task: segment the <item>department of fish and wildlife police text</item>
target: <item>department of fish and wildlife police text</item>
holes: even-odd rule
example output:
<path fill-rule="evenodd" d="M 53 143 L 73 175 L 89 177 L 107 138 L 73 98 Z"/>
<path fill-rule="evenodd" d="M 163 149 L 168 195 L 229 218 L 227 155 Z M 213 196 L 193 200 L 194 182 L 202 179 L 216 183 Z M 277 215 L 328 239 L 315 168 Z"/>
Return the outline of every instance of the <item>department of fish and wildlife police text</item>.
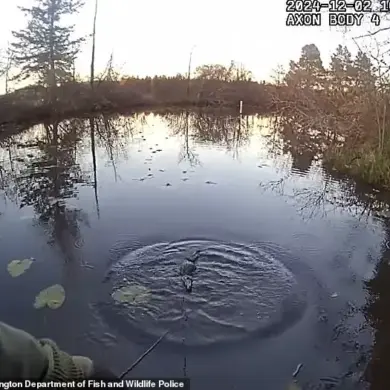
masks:
<path fill-rule="evenodd" d="M 169 389 L 190 390 L 190 383 L 188 378 L 183 379 L 140 379 L 118 380 L 111 381 L 101 380 L 84 380 L 80 381 L 58 382 L 51 381 L 45 382 L 40 382 L 27 380 L 19 381 L 6 381 L 0 382 L 0 389 L 7 390 L 17 388 L 47 389 L 62 388 L 88 388 L 92 389 L 101 388 L 128 388 L 151 389 Z"/>
<path fill-rule="evenodd" d="M 371 0 L 329 0 L 325 2 L 317 0 L 286 0 L 286 10 L 287 14 L 286 21 L 286 26 L 323 26 L 322 21 L 328 21 L 328 26 L 343 27 L 361 26 L 364 19 L 367 18 L 370 23 L 375 26 L 380 26 L 381 20 L 381 16 L 385 13 L 390 12 L 390 0 L 380 0 L 379 2 Z"/>

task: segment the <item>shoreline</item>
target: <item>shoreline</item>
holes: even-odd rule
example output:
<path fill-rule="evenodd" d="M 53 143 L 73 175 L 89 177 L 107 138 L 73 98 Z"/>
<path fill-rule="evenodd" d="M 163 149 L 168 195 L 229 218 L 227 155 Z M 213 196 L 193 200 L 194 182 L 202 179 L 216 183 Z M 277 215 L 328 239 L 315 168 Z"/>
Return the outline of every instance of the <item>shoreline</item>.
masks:
<path fill-rule="evenodd" d="M 272 86 L 249 82 L 223 82 L 216 80 L 191 80 L 191 90 L 189 94 L 187 90 L 188 84 L 187 80 L 174 80 L 162 78 L 157 80 L 149 79 L 140 79 L 124 85 L 116 82 L 105 82 L 92 89 L 87 83 L 72 83 L 57 88 L 57 101 L 53 104 L 48 103 L 46 88 L 34 86 L 22 89 L 7 95 L 0 96 L 0 140 L 21 132 L 38 124 L 65 120 L 75 117 L 87 118 L 99 114 L 114 115 L 112 114 L 129 115 L 142 112 L 180 112 L 184 110 L 216 113 L 240 116 L 240 100 L 244 101 L 242 115 L 280 115 L 294 118 L 294 113 L 287 113 L 278 107 L 278 98 L 283 95 L 283 91 Z M 360 150 L 351 150 L 347 142 L 337 149 L 328 144 L 323 157 L 323 165 L 329 172 L 336 170 L 347 175 L 356 180 L 364 181 L 368 185 L 387 191 L 390 189 L 390 158 L 383 154 L 379 159 L 374 145 L 366 145 Z M 277 132 L 283 137 L 283 128 Z M 315 113 L 306 112 L 310 116 L 315 117 Z M 222 87 L 213 92 L 216 85 Z M 167 85 L 173 91 L 168 94 Z M 300 108 L 295 100 L 293 106 Z M 299 137 L 298 132 L 292 137 Z"/>

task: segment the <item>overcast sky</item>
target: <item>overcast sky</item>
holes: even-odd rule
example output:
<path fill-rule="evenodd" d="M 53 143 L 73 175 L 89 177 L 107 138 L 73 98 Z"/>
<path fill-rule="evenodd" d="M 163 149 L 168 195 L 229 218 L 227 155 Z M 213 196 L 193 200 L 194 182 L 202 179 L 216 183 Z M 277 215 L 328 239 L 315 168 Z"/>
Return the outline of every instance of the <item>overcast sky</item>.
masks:
<path fill-rule="evenodd" d="M 287 65 L 290 59 L 298 59 L 302 45 L 314 43 L 320 48 L 325 64 L 338 43 L 347 42 L 340 32 L 330 29 L 325 22 L 322 27 L 285 27 L 285 0 L 242 0 L 238 1 L 214 0 L 199 0 L 195 2 L 183 0 L 99 0 L 99 11 L 97 29 L 97 70 L 103 70 L 111 53 L 114 52 L 114 62 L 120 71 L 127 74 L 148 75 L 186 73 L 190 49 L 196 44 L 193 54 L 193 67 L 205 63 L 218 63 L 227 64 L 233 59 L 242 63 L 252 70 L 257 79 L 267 79 L 278 64 Z M 2 0 L 0 6 L 0 47 L 5 47 L 11 36 L 11 30 L 24 26 L 26 21 L 16 5 L 29 5 L 33 0 Z M 94 0 L 87 0 L 81 13 L 74 18 L 79 34 L 91 33 L 93 14 Z M 88 74 L 91 48 L 88 41 L 77 64 L 77 72 Z"/>

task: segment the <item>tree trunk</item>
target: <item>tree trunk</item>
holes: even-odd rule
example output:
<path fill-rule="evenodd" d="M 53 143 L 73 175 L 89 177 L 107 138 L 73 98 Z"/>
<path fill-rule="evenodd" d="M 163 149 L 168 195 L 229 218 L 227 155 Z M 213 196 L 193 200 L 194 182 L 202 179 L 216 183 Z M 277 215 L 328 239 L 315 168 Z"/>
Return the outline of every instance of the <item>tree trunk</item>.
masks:
<path fill-rule="evenodd" d="M 189 101 L 190 93 L 191 75 L 191 69 L 192 57 L 193 51 L 195 47 L 196 46 L 192 47 L 189 58 L 188 67 L 187 84 L 187 98 Z"/>
<path fill-rule="evenodd" d="M 8 65 L 7 63 L 7 67 L 5 75 L 5 93 L 8 94 L 9 92 L 9 70 Z"/>
<path fill-rule="evenodd" d="M 98 0 L 95 0 L 95 8 L 93 26 L 93 31 L 92 40 L 93 38 L 92 45 L 92 50 L 91 67 L 90 80 L 91 88 L 94 88 L 95 66 L 95 60 L 96 40 L 96 23 L 98 7 Z"/>
<path fill-rule="evenodd" d="M 7 60 L 5 72 L 5 93 L 8 94 L 9 92 L 9 75 L 13 63 L 14 55 L 10 48 L 10 44 L 8 42 L 7 56 Z"/>
<path fill-rule="evenodd" d="M 54 17 L 56 4 L 56 0 L 51 0 L 49 7 L 50 29 L 50 42 L 49 65 L 50 69 L 49 74 L 49 79 L 50 99 L 50 103 L 54 103 L 55 99 L 56 78 L 55 71 L 54 48 Z"/>

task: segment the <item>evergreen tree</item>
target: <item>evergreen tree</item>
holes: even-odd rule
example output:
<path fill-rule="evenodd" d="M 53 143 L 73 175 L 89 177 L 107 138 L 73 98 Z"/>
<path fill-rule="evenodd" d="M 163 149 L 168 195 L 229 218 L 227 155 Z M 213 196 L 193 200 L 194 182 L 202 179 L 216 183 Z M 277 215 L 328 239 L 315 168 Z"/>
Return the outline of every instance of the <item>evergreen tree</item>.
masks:
<path fill-rule="evenodd" d="M 323 65 L 320 52 L 316 45 L 314 44 L 308 44 L 310 45 L 305 45 L 302 49 L 300 58 L 298 64 L 300 67 L 305 68 L 314 72 L 317 71 L 322 71 L 323 69 Z"/>
<path fill-rule="evenodd" d="M 352 59 L 352 55 L 346 46 L 338 45 L 335 52 L 331 57 L 330 68 L 330 72 L 329 72 L 331 84 L 331 89 L 336 91 L 343 92 L 347 92 L 355 83 L 355 73 Z"/>
<path fill-rule="evenodd" d="M 80 46 L 84 38 L 75 39 L 73 36 L 74 32 L 74 25 L 70 24 L 66 25 L 62 23 L 64 16 L 68 16 L 78 12 L 83 3 L 78 0 L 35 0 L 35 4 L 29 8 L 19 7 L 26 16 L 27 20 L 27 27 L 19 31 L 13 31 L 13 35 L 16 40 L 12 43 L 12 47 L 14 54 L 14 61 L 19 71 L 15 79 L 19 81 L 34 78 L 42 85 L 47 86 L 55 87 L 57 83 L 70 80 L 72 76 L 72 68 L 75 60 L 80 50 Z"/>
<path fill-rule="evenodd" d="M 356 85 L 361 88 L 373 88 L 375 85 L 375 78 L 373 70 L 373 66 L 369 57 L 363 52 L 359 50 L 353 63 L 354 67 L 354 73 L 356 80 Z"/>
<path fill-rule="evenodd" d="M 300 58 L 298 62 L 290 61 L 290 68 L 285 78 L 285 81 L 288 85 L 295 86 L 302 88 L 312 88 L 319 89 L 323 84 L 323 79 L 325 73 L 320 52 L 315 44 L 304 45 L 302 49 Z"/>

